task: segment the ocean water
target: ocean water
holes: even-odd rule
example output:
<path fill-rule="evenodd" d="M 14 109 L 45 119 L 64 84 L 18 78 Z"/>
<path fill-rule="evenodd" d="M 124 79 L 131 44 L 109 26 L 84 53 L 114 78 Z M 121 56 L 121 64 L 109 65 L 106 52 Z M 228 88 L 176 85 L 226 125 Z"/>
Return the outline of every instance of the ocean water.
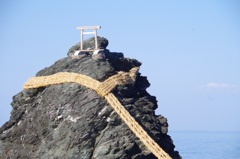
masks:
<path fill-rule="evenodd" d="M 183 159 L 240 159 L 240 132 L 224 132 L 198 131 L 170 131 L 169 134 L 172 138 L 176 147 L 175 149 L 178 150 Z"/>

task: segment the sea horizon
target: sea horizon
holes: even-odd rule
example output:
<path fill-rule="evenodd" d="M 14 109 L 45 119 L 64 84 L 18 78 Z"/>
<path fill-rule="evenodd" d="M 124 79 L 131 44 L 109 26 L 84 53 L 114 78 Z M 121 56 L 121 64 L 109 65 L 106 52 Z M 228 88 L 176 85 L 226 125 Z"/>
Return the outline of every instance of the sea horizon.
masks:
<path fill-rule="evenodd" d="M 179 152 L 183 159 L 227 159 L 240 159 L 240 135 L 239 131 L 222 131 L 202 130 L 171 130 L 168 134 L 170 135 L 172 139 L 175 146 L 175 150 L 179 151 Z"/>

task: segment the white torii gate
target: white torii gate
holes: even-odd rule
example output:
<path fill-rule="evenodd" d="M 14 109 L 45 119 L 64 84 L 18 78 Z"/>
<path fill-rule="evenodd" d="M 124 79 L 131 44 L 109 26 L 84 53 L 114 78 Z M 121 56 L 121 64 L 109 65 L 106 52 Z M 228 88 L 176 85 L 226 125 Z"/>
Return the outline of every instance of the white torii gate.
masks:
<path fill-rule="evenodd" d="M 100 26 L 80 26 L 82 27 L 77 27 L 77 31 L 78 30 L 82 31 L 80 33 L 81 42 L 80 43 L 80 51 L 84 51 L 87 52 L 85 51 L 89 52 L 93 51 L 98 50 L 98 46 L 97 35 L 97 29 L 99 29 L 102 27 Z M 83 50 L 83 41 L 84 35 L 85 35 L 87 34 L 94 34 L 95 40 L 95 50 Z M 93 30 L 94 31 L 89 31 L 89 30 Z"/>

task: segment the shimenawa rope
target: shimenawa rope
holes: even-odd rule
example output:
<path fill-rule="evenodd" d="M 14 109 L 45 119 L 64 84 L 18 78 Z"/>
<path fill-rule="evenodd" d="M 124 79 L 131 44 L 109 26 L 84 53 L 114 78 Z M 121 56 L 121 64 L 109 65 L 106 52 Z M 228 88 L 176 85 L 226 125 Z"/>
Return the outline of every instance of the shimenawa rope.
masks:
<path fill-rule="evenodd" d="M 66 83 L 73 82 L 77 83 L 91 89 L 96 91 L 101 97 L 105 98 L 115 111 L 128 126 L 133 132 L 150 151 L 159 159 L 171 159 L 171 157 L 155 142 L 130 114 L 118 100 L 111 92 L 117 85 L 132 84 L 135 82 L 137 72 L 138 72 L 139 68 L 135 67 L 128 72 L 124 72 L 120 71 L 115 75 L 110 77 L 102 83 L 88 76 L 76 73 L 62 72 L 47 76 L 42 76 L 30 78 L 24 85 L 23 88 L 26 89 L 44 87 L 49 85 Z"/>

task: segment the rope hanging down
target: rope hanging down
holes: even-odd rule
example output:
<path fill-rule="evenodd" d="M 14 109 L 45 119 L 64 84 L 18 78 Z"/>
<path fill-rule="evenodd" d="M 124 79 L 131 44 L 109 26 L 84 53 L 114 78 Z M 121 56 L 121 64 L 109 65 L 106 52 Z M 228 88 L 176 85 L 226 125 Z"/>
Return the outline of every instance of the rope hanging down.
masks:
<path fill-rule="evenodd" d="M 124 72 L 120 71 L 115 75 L 109 78 L 102 83 L 88 76 L 76 73 L 62 72 L 47 76 L 42 76 L 30 78 L 24 85 L 23 88 L 26 89 L 44 87 L 49 85 L 66 83 L 73 82 L 77 83 L 91 89 L 97 91 L 98 95 L 106 99 L 107 101 L 121 118 L 141 141 L 158 159 L 171 159 L 171 157 L 155 142 L 130 114 L 118 100 L 111 92 L 117 85 L 132 84 L 135 82 L 137 72 L 138 72 L 139 68 L 135 67 L 128 72 Z"/>

